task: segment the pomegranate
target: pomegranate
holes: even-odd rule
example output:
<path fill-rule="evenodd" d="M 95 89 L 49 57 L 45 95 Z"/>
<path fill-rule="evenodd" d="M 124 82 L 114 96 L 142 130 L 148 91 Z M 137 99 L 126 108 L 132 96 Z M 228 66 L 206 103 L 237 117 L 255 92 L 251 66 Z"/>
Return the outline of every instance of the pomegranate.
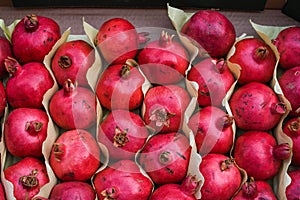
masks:
<path fill-rule="evenodd" d="M 233 55 L 229 59 L 230 62 L 238 64 L 241 67 L 240 76 L 238 80 L 239 84 L 245 84 L 251 82 L 258 82 L 265 83 L 269 82 L 272 78 L 276 63 L 276 59 L 275 54 L 271 48 L 263 41 L 257 38 L 247 38 L 239 41 L 235 44 L 235 50 Z"/>
<path fill-rule="evenodd" d="M 252 176 L 250 179 L 250 180 L 244 183 L 243 184 L 241 189 L 238 193 L 232 200 L 261 200 L 265 199 L 270 200 L 277 200 L 272 188 L 268 182 L 264 181 L 255 181 Z"/>
<path fill-rule="evenodd" d="M 283 127 L 283 132 L 288 136 L 291 138 L 293 144 L 292 151 L 293 152 L 292 157 L 292 164 L 296 166 L 300 166 L 300 117 L 294 117 L 289 119 L 288 119 L 285 123 Z"/>
<path fill-rule="evenodd" d="M 233 155 L 238 166 L 242 168 L 247 172 L 248 176 L 252 177 L 256 180 L 266 180 L 271 178 L 275 176 L 278 172 L 281 165 L 282 161 L 288 158 L 291 153 L 291 149 L 289 145 L 284 143 L 280 144 L 277 144 L 276 140 L 270 133 L 263 131 L 246 131 L 236 139 Z"/>
<path fill-rule="evenodd" d="M 4 187 L 3 186 L 2 182 L 0 182 L 0 200 L 6 200 L 6 196 Z"/>
<path fill-rule="evenodd" d="M 78 199 L 91 200 L 95 200 L 96 196 L 95 192 L 91 185 L 86 182 L 76 181 L 68 181 L 66 182 L 62 182 L 55 185 L 52 189 L 50 195 L 49 200 L 71 200 Z"/>
<path fill-rule="evenodd" d="M 6 91 L 5 87 L 2 81 L 0 81 L 0 118 L 4 116 L 6 105 L 7 107 L 7 102 Z"/>
<path fill-rule="evenodd" d="M 56 141 L 53 145 L 50 156 L 50 165 L 56 175 L 60 180 L 67 181 L 88 181 L 100 166 L 100 149 L 96 140 L 91 133 L 85 130 L 81 129 L 75 129 L 73 130 L 65 131 L 58 137 Z"/>
<path fill-rule="evenodd" d="M 283 93 L 286 98 L 290 103 L 292 108 L 292 110 L 289 114 L 293 116 L 300 116 L 300 69 L 300 65 L 287 70 L 279 77 L 278 81 Z"/>
<path fill-rule="evenodd" d="M 55 93 L 50 100 L 49 105 L 49 112 L 54 122 L 61 128 L 67 130 L 78 128 L 79 129 L 87 129 L 92 127 L 96 122 L 96 98 L 94 94 L 91 89 L 80 86 L 77 86 L 76 81 L 74 84 L 69 78 L 65 83 L 63 88 L 62 88 Z"/>
<path fill-rule="evenodd" d="M 222 106 L 222 101 L 231 87 L 235 80 L 232 74 L 227 65 L 227 62 L 223 59 L 217 59 L 207 58 L 194 65 L 188 73 L 187 78 L 188 80 L 196 82 L 199 86 L 198 91 L 198 96 L 197 98 L 199 106 L 208 106 L 212 105 L 217 106 Z"/>
<path fill-rule="evenodd" d="M 51 63 L 51 68 L 56 79 L 59 84 L 63 85 L 66 80 L 70 78 L 72 82 L 78 81 L 78 85 L 84 86 L 88 86 L 88 82 L 86 76 L 88 70 L 93 64 L 95 60 L 95 53 L 94 49 L 90 44 L 83 40 L 75 40 L 69 41 L 64 43 L 58 48 L 53 57 Z"/>
<path fill-rule="evenodd" d="M 4 62 L 7 57 L 12 57 L 12 47 L 9 41 L 9 40 L 2 36 L 0 36 L 0 79 L 3 79 L 7 77 L 8 75 L 8 74 L 5 67 Z"/>
<path fill-rule="evenodd" d="M 36 195 L 37 195 L 42 187 L 49 182 L 49 178 L 47 173 L 45 164 L 40 160 L 36 158 L 29 157 L 25 157 L 19 161 L 14 164 L 7 167 L 4 171 L 4 175 L 7 180 L 12 183 L 13 187 L 13 192 L 14 196 L 17 200 L 32 199 Z"/>
<path fill-rule="evenodd" d="M 110 110 L 115 109 L 122 109 L 133 110 L 138 108 L 142 105 L 143 97 L 142 86 L 145 80 L 144 76 L 140 72 L 135 66 L 133 60 L 128 60 L 123 64 L 117 64 L 107 67 L 101 75 L 98 81 L 96 89 L 96 94 L 101 104 L 106 108 Z"/>
<path fill-rule="evenodd" d="M 131 160 L 120 160 L 107 167 L 103 170 L 99 172 L 94 176 L 93 183 L 99 200 L 103 200 L 114 199 L 123 200 L 134 199 L 147 200 L 150 196 L 153 188 L 153 184 L 147 177 L 143 175 L 135 162 Z"/>
<path fill-rule="evenodd" d="M 156 84 L 161 84 L 163 85 L 168 84 L 172 84 L 178 82 L 184 78 L 185 73 L 189 66 L 189 55 L 187 51 L 183 45 L 173 39 L 175 35 L 169 35 L 168 32 L 162 31 L 160 38 L 149 43 L 141 50 L 138 56 L 138 62 L 142 71 L 150 82 Z"/>
<path fill-rule="evenodd" d="M 280 67 L 284 69 L 288 69 L 300 65 L 300 27 L 294 26 L 296 27 L 290 27 L 283 30 L 277 35 L 276 39 L 273 40 L 274 45 L 276 46 L 280 55 L 279 64 Z"/>
<path fill-rule="evenodd" d="M 131 22 L 123 18 L 111 18 L 103 23 L 100 27 L 94 41 L 95 44 L 99 49 L 106 62 L 109 64 L 115 64 L 119 63 L 123 64 L 128 59 L 134 58 L 138 52 L 139 44 L 144 42 L 147 40 L 142 33 L 139 34 Z"/>
<path fill-rule="evenodd" d="M 179 184 L 173 183 L 165 184 L 159 187 L 155 190 L 151 196 L 150 200 L 175 200 L 173 199 L 180 200 L 196 200 L 195 196 L 194 195 L 199 186 L 199 181 L 195 179 L 197 178 L 194 176 L 189 175 Z"/>
<path fill-rule="evenodd" d="M 287 111 L 284 103 L 279 101 L 278 97 L 275 93 L 270 87 L 265 84 L 257 82 L 251 82 L 246 84 L 239 88 L 233 93 L 229 102 L 237 127 L 241 129 L 248 130 L 269 130 L 275 127 L 278 123 L 283 114 Z"/>
<path fill-rule="evenodd" d="M 184 116 L 185 111 L 189 104 L 191 99 L 187 91 L 183 88 L 179 86 L 175 85 L 166 85 L 162 86 L 156 86 L 149 89 L 146 94 L 144 100 L 144 112 L 143 116 L 145 123 L 155 130 L 157 132 L 175 132 L 182 128 L 181 127 L 183 122 Z"/>
<path fill-rule="evenodd" d="M 235 29 L 231 21 L 224 15 L 220 12 L 215 10 L 199 10 L 191 16 L 189 20 L 185 23 L 180 31 L 183 35 L 184 34 L 194 41 L 199 50 L 199 56 L 207 56 L 207 53 L 210 57 L 217 58 L 225 57 L 230 49 L 233 45 L 235 41 L 236 35 Z"/>
<path fill-rule="evenodd" d="M 45 111 L 40 109 L 32 108 L 16 108 L 10 112 L 4 124 L 4 134 L 5 144 L 8 151 L 13 155 L 19 157 L 43 157 L 42 150 L 43 143 L 47 136 L 48 124 L 49 118 Z"/>
<path fill-rule="evenodd" d="M 105 145 L 109 152 L 109 157 L 112 159 L 134 159 L 135 154 L 143 147 L 149 134 L 147 129 L 142 119 L 139 115 L 129 111 L 125 110 L 114 110 L 109 113 L 106 117 L 101 123 L 99 128 L 98 137 L 99 142 Z"/>
<path fill-rule="evenodd" d="M 287 200 L 294 200 L 299 199 L 300 193 L 299 189 L 300 185 L 300 171 L 299 169 L 297 170 L 289 171 L 288 174 L 291 179 L 291 183 L 287 186 L 286 190 L 286 194 Z"/>
<path fill-rule="evenodd" d="M 59 38 L 61 37 L 60 28 L 57 22 L 50 18 L 33 14 L 26 15 L 26 16 L 18 22 L 13 31 L 11 37 L 11 41 L 13 53 L 15 57 L 20 63 L 24 64 L 30 62 L 43 62 L 44 58 L 50 51 Z"/>
<path fill-rule="evenodd" d="M 233 130 L 232 128 L 233 118 L 228 115 L 225 111 L 217 107 L 211 106 L 206 106 L 192 115 L 188 123 L 189 128 L 192 130 L 195 136 L 195 140 L 198 152 L 202 155 L 209 153 L 219 153 L 224 154 L 228 153 L 231 148 L 233 144 Z"/>
<path fill-rule="evenodd" d="M 191 153 L 191 149 L 188 138 L 184 134 L 173 132 L 169 132 L 171 133 L 157 134 L 151 137 L 147 142 L 142 150 L 139 155 L 139 162 L 142 167 L 150 177 L 154 183 L 160 185 L 168 183 L 178 183 L 182 181 L 186 177 Z"/>
<path fill-rule="evenodd" d="M 222 154 L 211 153 L 204 156 L 201 163 L 199 168 L 204 178 L 204 182 L 201 188 L 201 199 L 210 200 L 226 200 L 231 199 L 238 190 L 241 184 L 242 178 L 239 170 L 232 159 Z"/>
<path fill-rule="evenodd" d="M 6 84 L 7 101 L 11 107 L 16 108 L 21 107 L 42 108 L 43 104 L 42 103 L 44 95 L 53 85 L 54 81 L 51 75 L 47 69 L 46 69 L 45 65 L 39 62 L 33 62 L 27 63 L 21 66 L 16 59 L 10 57 L 5 60 L 5 65 L 7 70 L 11 76 L 9 78 Z"/>

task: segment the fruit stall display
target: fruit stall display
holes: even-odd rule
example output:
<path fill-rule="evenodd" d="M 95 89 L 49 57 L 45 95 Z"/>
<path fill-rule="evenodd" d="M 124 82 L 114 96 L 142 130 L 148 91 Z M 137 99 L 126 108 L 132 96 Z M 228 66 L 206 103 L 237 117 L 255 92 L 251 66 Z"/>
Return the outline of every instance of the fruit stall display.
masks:
<path fill-rule="evenodd" d="M 300 154 L 299 140 L 300 120 L 300 27 L 290 24 L 283 26 L 260 25 L 250 20 L 249 24 L 258 35 L 237 35 L 237 31 L 231 21 L 219 11 L 203 9 L 190 13 L 168 5 L 166 13 L 174 29 L 152 27 L 138 28 L 126 18 L 113 17 L 95 28 L 86 18 L 82 20 L 83 35 L 71 34 L 71 27 L 63 31 L 54 19 L 36 14 L 30 14 L 9 24 L 0 18 L 0 24 L 4 36 L 0 38 L 0 76 L 1 152 L 1 178 L 0 199 L 20 200 L 29 199 L 92 199 L 114 200 L 131 199 L 170 200 L 175 199 L 198 199 L 211 200 L 270 199 L 291 200 L 299 198 Z"/>

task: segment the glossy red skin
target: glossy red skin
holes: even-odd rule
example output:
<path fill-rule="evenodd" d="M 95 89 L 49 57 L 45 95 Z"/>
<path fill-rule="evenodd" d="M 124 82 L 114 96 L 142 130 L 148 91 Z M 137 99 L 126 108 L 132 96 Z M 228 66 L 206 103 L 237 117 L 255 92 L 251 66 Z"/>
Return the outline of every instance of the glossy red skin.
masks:
<path fill-rule="evenodd" d="M 221 120 L 226 116 L 225 111 L 217 107 L 211 106 L 206 106 L 199 111 L 193 114 L 189 120 L 188 126 L 193 132 L 195 136 L 195 140 L 197 147 L 198 152 L 202 155 L 209 153 L 219 153 L 224 154 L 228 153 L 231 148 L 233 144 L 233 131 L 232 126 L 224 127 Z"/>
<path fill-rule="evenodd" d="M 74 128 L 82 129 L 86 129 L 90 128 L 95 125 L 96 121 L 96 98 L 94 93 L 89 89 L 78 85 L 70 95 L 66 94 L 64 88 L 57 91 L 51 98 L 49 104 L 49 111 L 52 118 L 55 123 L 61 128 L 67 130 L 76 129 Z"/>
<path fill-rule="evenodd" d="M 76 181 L 65 181 L 67 182 L 62 182 L 55 185 L 54 186 L 51 191 L 50 195 L 49 200 L 71 200 L 78 199 L 91 200 L 95 200 L 96 196 L 95 192 L 91 185 L 86 182 Z"/>
<path fill-rule="evenodd" d="M 138 150 L 142 149 L 143 145 L 144 145 L 149 134 L 144 122 L 139 115 L 129 111 L 125 110 L 114 110 L 109 113 L 103 121 L 102 121 L 98 130 L 98 141 L 103 144 L 108 148 L 109 154 L 110 159 L 133 159 Z M 127 131 L 126 137 L 130 140 L 122 146 L 115 147 L 114 142 L 114 137 L 116 133 L 116 128 L 118 128 L 122 131 Z"/>
<path fill-rule="evenodd" d="M 232 85 L 235 80 L 231 72 L 228 67 L 224 67 L 224 72 L 217 71 L 216 64 L 212 63 L 218 61 L 215 59 L 208 58 L 201 61 L 192 67 L 188 73 L 187 78 L 189 81 L 193 81 L 197 83 L 199 87 L 198 92 L 198 96 L 197 98 L 199 106 L 212 106 L 210 105 L 218 106 L 222 106 L 222 101 Z"/>
<path fill-rule="evenodd" d="M 299 188 L 300 184 L 300 170 L 292 170 L 294 171 L 289 171 L 288 174 L 291 179 L 291 183 L 287 186 L 286 190 L 286 194 L 287 200 L 294 200 L 298 198 L 299 198 L 300 194 Z"/>
<path fill-rule="evenodd" d="M 49 178 L 47 174 L 46 167 L 44 163 L 38 159 L 30 157 L 27 157 L 22 159 L 16 163 L 12 165 L 11 165 L 4 170 L 4 175 L 7 180 L 13 184 L 14 190 L 14 195 L 17 200 L 31 199 L 32 198 L 36 195 L 37 195 L 40 190 L 43 186 L 49 182 Z M 32 188 L 24 187 L 19 181 L 22 176 L 27 176 L 31 174 L 33 170 L 38 170 L 36 177 L 37 177 L 38 181 L 38 185 Z"/>
<path fill-rule="evenodd" d="M 269 130 L 273 128 L 277 125 L 279 121 L 282 116 L 281 114 L 273 113 L 272 108 L 276 103 L 279 103 L 279 99 L 273 90 L 268 86 L 262 83 L 254 82 L 246 84 L 239 88 L 233 93 L 229 102 L 237 127 L 241 129 L 248 130 Z"/>
<path fill-rule="evenodd" d="M 240 75 L 238 82 L 241 84 L 245 84 L 251 82 L 255 82 L 268 83 L 272 78 L 276 63 L 276 59 L 275 54 L 271 48 L 267 44 L 261 40 L 257 38 L 247 38 L 237 42 L 234 46 L 235 46 L 235 50 L 233 55 L 229 59 L 230 62 L 238 64 L 241 68 Z M 257 52 L 259 48 L 266 48 L 267 53 Z"/>
<path fill-rule="evenodd" d="M 205 180 L 201 189 L 201 198 L 207 200 L 226 200 L 230 199 L 239 188 L 241 181 L 241 175 L 238 168 L 234 164 L 230 164 L 228 169 L 222 171 L 220 168 L 221 163 L 229 158 L 222 154 L 216 154 L 212 153 L 204 156 L 200 165 L 200 170 Z"/>
<path fill-rule="evenodd" d="M 218 11 L 210 10 L 199 10 L 193 15 L 191 17 L 183 26 L 181 32 L 189 37 L 194 40 L 199 49 L 200 56 L 203 56 L 207 51 L 210 57 L 217 58 L 225 57 L 230 49 L 233 45 L 235 41 L 236 35 L 235 29 L 233 25 L 226 16 Z"/>
<path fill-rule="evenodd" d="M 42 103 L 44 94 L 53 86 L 54 82 L 53 78 L 49 72 L 46 68 L 44 64 L 37 62 L 31 62 L 18 67 L 17 71 L 7 80 L 6 87 L 7 100 L 11 107 L 15 108 L 24 107 L 38 108 L 42 108 L 43 104 Z"/>
<path fill-rule="evenodd" d="M 150 197 L 153 187 L 153 186 L 150 180 L 140 172 L 140 170 L 134 161 L 130 160 L 120 160 L 107 167 L 103 170 L 97 173 L 94 178 L 93 181 L 97 195 L 99 200 L 103 200 L 107 199 L 100 193 L 109 188 L 115 188 L 117 192 L 117 199 L 122 200 L 135 199 L 146 200 Z"/>
<path fill-rule="evenodd" d="M 298 117 L 295 117 L 291 118 L 287 121 L 286 122 L 283 127 L 283 132 L 288 136 L 291 138 L 293 144 L 292 151 L 293 152 L 292 157 L 292 164 L 295 166 L 300 166 L 300 125 L 299 119 Z M 288 127 L 293 123 L 298 123 L 298 127 L 297 130 L 292 130 Z"/>
<path fill-rule="evenodd" d="M 52 148 L 50 156 L 50 164 L 55 174 L 60 180 L 67 181 L 88 181 L 100 166 L 100 149 L 96 140 L 88 131 L 81 129 L 75 129 L 73 130 L 65 131 L 58 137 Z M 62 154 L 56 154 L 55 146 L 57 144 L 60 152 L 62 150 Z"/>
<path fill-rule="evenodd" d="M 263 199 L 270 200 L 277 200 L 277 199 L 270 184 L 265 181 L 255 181 L 257 188 L 258 195 L 254 198 L 245 196 L 243 193 L 243 190 L 240 190 L 238 193 L 232 200 L 259 200 Z"/>
<path fill-rule="evenodd" d="M 160 40 L 156 40 L 149 43 L 141 50 L 138 56 L 138 62 L 141 69 L 147 78 L 151 83 L 164 85 L 168 84 L 172 84 L 178 82 L 184 78 L 187 69 L 189 65 L 189 55 L 186 49 L 182 45 L 182 44 L 172 39 L 164 44 L 160 44 Z"/>
<path fill-rule="evenodd" d="M 88 86 L 88 82 L 86 76 L 88 70 L 93 64 L 95 60 L 95 52 L 92 46 L 88 43 L 83 40 L 76 40 L 72 41 L 69 41 L 62 44 L 57 50 L 55 54 L 52 59 L 51 68 L 56 79 L 59 84 L 63 85 L 66 80 L 70 78 L 73 82 L 77 81 L 78 85 L 83 86 Z M 71 65 L 66 68 L 61 67 L 58 63 L 61 56 L 68 56 L 71 61 Z"/>
<path fill-rule="evenodd" d="M 278 81 L 283 93 L 286 98 L 290 103 L 292 108 L 292 110 L 290 113 L 290 115 L 295 116 L 300 116 L 300 69 L 300 65 L 287 70 L 279 77 Z"/>
<path fill-rule="evenodd" d="M 181 185 L 173 183 L 168 183 L 170 184 L 165 184 L 159 187 L 155 190 L 151 196 L 150 200 L 175 200 L 173 199 L 180 200 L 196 200 L 195 196 L 193 195 L 189 195 L 182 191 Z"/>
<path fill-rule="evenodd" d="M 99 49 L 102 55 L 108 64 L 116 64 L 118 63 L 123 64 L 126 60 L 130 58 L 134 58 L 137 54 L 139 45 L 138 34 L 133 24 L 132 24 L 127 20 L 123 18 L 113 18 L 106 21 L 101 25 L 95 38 L 95 44 Z"/>
<path fill-rule="evenodd" d="M 0 200 L 6 200 L 6 196 L 4 188 L 2 182 L 0 182 Z"/>
<path fill-rule="evenodd" d="M 145 79 L 142 75 L 137 68 L 129 66 L 130 70 L 128 76 L 124 77 L 121 74 L 123 64 L 116 64 L 110 66 L 104 70 L 99 79 L 97 85 L 96 90 L 96 94 L 101 104 L 106 108 L 110 110 L 115 109 L 120 109 L 133 110 L 139 108 L 142 104 L 144 96 L 142 90 L 142 86 L 145 81 Z"/>
<path fill-rule="evenodd" d="M 0 79 L 3 79 L 7 77 L 8 75 L 7 71 L 6 71 L 4 63 L 4 59 L 8 57 L 12 57 L 12 47 L 9 41 L 9 40 L 2 36 L 0 36 Z"/>
<path fill-rule="evenodd" d="M 14 56 L 19 62 L 24 64 L 30 62 L 43 62 L 45 55 L 47 55 L 57 41 L 61 37 L 60 28 L 57 22 L 50 18 L 43 16 L 37 16 L 38 22 L 38 27 L 35 31 L 31 32 L 25 30 L 24 25 L 24 19 L 25 17 L 21 19 L 21 21 L 17 23 L 12 33 L 11 40 L 12 48 Z"/>
<path fill-rule="evenodd" d="M 186 177 L 189 163 L 190 159 L 191 149 L 188 138 L 184 135 L 179 133 L 173 132 L 168 133 L 159 133 L 153 136 L 148 140 L 146 144 L 142 150 L 140 155 L 139 162 L 142 167 L 150 177 L 154 183 L 160 185 L 168 183 L 178 183 L 182 181 Z M 169 152 L 169 156 L 170 160 L 166 163 L 162 163 L 159 161 L 160 157 L 163 152 Z"/>
<path fill-rule="evenodd" d="M 157 132 L 167 132 L 178 131 L 182 126 L 183 121 L 184 113 L 190 102 L 191 98 L 186 90 L 179 86 L 175 85 L 167 85 L 163 86 L 156 86 L 149 89 L 146 94 L 144 99 L 145 111 L 143 116 L 145 123 L 155 130 Z M 164 125 L 162 126 L 157 126 L 154 122 L 149 119 L 154 109 L 159 109 L 164 108 L 168 112 L 176 115 L 170 118 L 170 122 L 169 126 Z"/>
<path fill-rule="evenodd" d="M 47 136 L 48 124 L 49 120 L 48 116 L 44 110 L 33 108 L 16 108 L 10 112 L 4 124 L 4 137 L 7 150 L 13 155 L 19 157 L 24 157 L 29 156 L 38 158 L 43 156 L 42 151 L 42 146 Z M 40 130 L 36 132 L 36 131 L 30 128 L 26 129 L 27 122 L 38 122 L 43 124 Z"/>
<path fill-rule="evenodd" d="M 269 179 L 273 177 L 277 174 L 282 162 L 282 161 L 276 158 L 273 153 L 273 149 L 277 144 L 275 138 L 267 132 L 263 131 L 246 131 L 236 139 L 234 151 L 234 157 L 237 165 L 244 169 L 247 173 L 249 177 L 253 177 L 256 180 L 265 180 Z"/>
<path fill-rule="evenodd" d="M 273 42 L 277 48 L 280 55 L 279 66 L 284 69 L 289 69 L 293 67 L 298 66 L 300 65 L 300 27 L 295 26 L 297 27 L 293 27 L 287 28 L 281 31 Z"/>
<path fill-rule="evenodd" d="M 6 90 L 2 81 L 0 81 L 0 116 L 1 118 L 4 114 L 5 110 L 5 108 L 7 105 Z"/>

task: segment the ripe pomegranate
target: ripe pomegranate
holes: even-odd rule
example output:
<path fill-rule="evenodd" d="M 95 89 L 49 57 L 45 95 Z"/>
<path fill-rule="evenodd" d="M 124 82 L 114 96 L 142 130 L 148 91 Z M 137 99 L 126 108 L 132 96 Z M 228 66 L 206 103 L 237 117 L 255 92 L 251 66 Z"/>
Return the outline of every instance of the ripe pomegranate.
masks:
<path fill-rule="evenodd" d="M 233 155 L 238 166 L 242 168 L 247 172 L 248 176 L 252 177 L 256 180 L 266 180 L 271 178 L 275 176 L 278 172 L 281 165 L 282 161 L 288 158 L 291 153 L 291 149 L 289 144 L 277 144 L 276 140 L 270 133 L 263 131 L 246 131 L 236 139 Z"/>
<path fill-rule="evenodd" d="M 211 106 L 206 106 L 192 115 L 188 123 L 189 128 L 193 131 L 198 152 L 202 155 L 209 153 L 219 153 L 224 154 L 228 153 L 231 148 L 233 144 L 233 127 L 232 129 L 233 118 L 228 115 L 225 111 L 217 107 Z"/>
<path fill-rule="evenodd" d="M 67 181 L 88 181 L 100 166 L 100 149 L 96 140 L 91 133 L 85 130 L 81 129 L 75 129 L 73 130 L 65 131 L 58 137 L 56 141 L 53 145 L 50 156 L 50 164 L 55 174 L 60 180 Z"/>
<path fill-rule="evenodd" d="M 238 193 L 232 200 L 261 200 L 265 199 L 270 200 L 277 200 L 277 199 L 270 184 L 268 182 L 264 181 L 257 181 L 252 178 L 254 177 L 251 177 L 250 180 L 244 183 L 243 184 L 240 191 Z"/>
<path fill-rule="evenodd" d="M 2 81 L 0 81 L 0 118 L 4 116 L 6 105 L 7 107 L 7 102 L 6 91 L 5 87 Z"/>
<path fill-rule="evenodd" d="M 45 65 L 39 62 L 33 62 L 27 63 L 21 66 L 16 59 L 10 57 L 5 60 L 5 65 L 7 70 L 11 76 L 9 78 L 6 84 L 7 101 L 11 107 L 16 108 L 21 107 L 42 108 L 43 104 L 42 103 L 44 95 L 53 85 L 54 81 L 51 75 L 47 69 L 46 69 Z"/>
<path fill-rule="evenodd" d="M 50 18 L 33 14 L 29 14 L 19 21 L 12 32 L 11 41 L 13 53 L 15 57 L 20 63 L 24 64 L 30 62 L 43 62 L 45 55 L 47 55 L 59 38 L 61 37 L 60 28 L 57 22 Z"/>
<path fill-rule="evenodd" d="M 284 69 L 288 69 L 300 65 L 300 27 L 294 26 L 296 27 L 290 27 L 283 30 L 277 35 L 276 39 L 273 40 L 274 45 L 276 46 L 280 55 L 279 64 L 280 67 Z"/>
<path fill-rule="evenodd" d="M 185 73 L 189 66 L 189 55 L 187 51 L 183 45 L 172 38 L 176 35 L 169 35 L 168 32 L 162 31 L 160 38 L 149 43 L 141 50 L 138 56 L 138 62 L 142 71 L 150 82 L 156 84 L 161 84 L 163 85 L 168 84 L 172 84 L 178 82 L 184 78 Z"/>
<path fill-rule="evenodd" d="M 100 27 L 94 41 L 95 44 L 99 49 L 106 62 L 109 64 L 115 64 L 119 63 L 123 64 L 127 59 L 131 59 L 135 57 L 138 52 L 139 44 L 145 42 L 146 40 L 142 32 L 139 34 L 132 23 L 127 20 L 123 18 L 111 18 L 103 23 Z"/>
<path fill-rule="evenodd" d="M 199 181 L 197 181 L 195 176 L 191 176 L 189 175 L 179 184 L 173 183 L 165 184 L 157 188 L 152 194 L 150 200 L 175 200 L 173 199 L 180 200 L 196 200 L 195 196 L 194 195 L 196 192 L 199 186 Z"/>
<path fill-rule="evenodd" d="M 98 81 L 96 89 L 96 94 L 99 100 L 101 105 L 110 110 L 115 109 L 120 109 L 133 110 L 138 108 L 142 105 L 143 97 L 142 86 L 145 80 L 144 76 L 140 72 L 133 62 L 133 60 L 128 60 L 123 64 L 118 64 L 112 65 L 106 68 L 101 75 Z"/>
<path fill-rule="evenodd" d="M 223 59 L 217 59 L 207 58 L 194 65 L 188 73 L 187 78 L 188 80 L 196 82 L 199 86 L 198 91 L 198 96 L 197 98 L 199 106 L 208 106 L 212 105 L 217 106 L 222 106 L 222 101 L 231 87 L 235 80 L 233 75 L 227 66 L 227 62 Z"/>
<path fill-rule="evenodd" d="M 88 86 L 88 82 L 86 76 L 88 70 L 93 64 L 95 60 L 95 52 L 93 48 L 90 44 L 83 40 L 75 40 L 69 41 L 64 43 L 58 48 L 53 57 L 51 63 L 51 68 L 56 79 L 59 84 L 63 85 L 66 80 L 69 79 L 73 82 L 77 81 L 79 86 Z"/>
<path fill-rule="evenodd" d="M 286 190 L 286 194 L 287 200 L 294 200 L 299 199 L 300 193 L 299 186 L 300 188 L 300 171 L 299 169 L 297 170 L 289 171 L 288 174 L 291 179 L 291 183 L 287 186 Z"/>
<path fill-rule="evenodd" d="M 78 199 L 91 200 L 95 200 L 96 196 L 95 192 L 91 185 L 90 184 L 86 182 L 76 181 L 69 181 L 65 182 L 61 182 L 55 185 L 52 189 L 50 195 L 49 200 L 71 200 Z"/>
<path fill-rule="evenodd" d="M 283 132 L 288 136 L 291 138 L 293 144 L 292 151 L 293 152 L 292 157 L 292 164 L 296 166 L 300 166 L 300 117 L 293 117 L 286 121 L 283 127 Z"/>
<path fill-rule="evenodd" d="M 217 58 L 225 57 L 230 49 L 233 45 L 235 41 L 236 35 L 235 29 L 231 21 L 224 15 L 218 11 L 214 10 L 199 10 L 191 16 L 189 20 L 185 23 L 180 31 L 183 35 L 184 34 L 194 41 L 199 50 L 199 56 L 207 56 L 207 53 L 210 57 Z"/>
<path fill-rule="evenodd" d="M 135 199 L 146 200 L 150 197 L 153 187 L 152 183 L 149 178 L 148 178 L 141 173 L 139 168 L 135 162 L 131 160 L 120 160 L 107 167 L 103 170 L 99 172 L 94 176 L 93 183 L 99 200 L 103 200 L 114 199 L 122 200 Z"/>
<path fill-rule="evenodd" d="M 233 55 L 229 59 L 230 62 L 238 64 L 241 67 L 240 76 L 238 80 L 238 84 L 245 84 L 251 82 L 258 82 L 265 83 L 269 82 L 272 78 L 276 63 L 276 59 L 275 54 L 271 48 L 263 41 L 257 38 L 247 38 L 239 41 L 235 44 L 235 50 Z"/>
<path fill-rule="evenodd" d="M 6 196 L 4 187 L 3 186 L 2 182 L 0 182 L 0 200 L 6 200 Z"/>
<path fill-rule="evenodd" d="M 184 134 L 173 132 L 168 133 L 163 133 L 157 134 L 151 137 L 147 142 L 142 150 L 139 155 L 139 162 L 142 167 L 146 172 L 155 184 L 161 185 L 168 183 L 178 183 L 182 181 L 187 176 L 187 172 L 190 159 L 191 151 L 191 147 L 188 139 Z"/>
<path fill-rule="evenodd" d="M 143 147 L 149 134 L 147 129 L 142 119 L 139 115 L 129 111 L 125 110 L 114 110 L 109 113 L 103 121 L 102 121 L 98 130 L 98 141 L 106 146 L 109 152 L 110 159 L 134 159 L 135 154 Z"/>
<path fill-rule="evenodd" d="M 280 102 L 276 94 L 270 87 L 265 84 L 257 82 L 252 82 L 247 84 L 246 84 L 239 88 L 233 93 L 229 102 L 237 127 L 241 129 L 248 130 L 269 130 L 275 127 L 278 123 L 283 114 L 287 111 L 284 103 Z"/>
<path fill-rule="evenodd" d="M 48 124 L 49 118 L 45 111 L 40 109 L 32 108 L 16 108 L 10 112 L 4 124 L 4 138 L 6 147 L 9 152 L 13 155 L 19 157 L 28 157 L 26 156 L 35 157 L 43 157 L 42 150 L 42 146 L 47 136 Z"/>
<path fill-rule="evenodd" d="M 32 199 L 36 195 L 37 195 L 42 187 L 49 182 L 49 178 L 47 173 L 45 164 L 40 160 L 36 158 L 29 157 L 25 157 L 19 161 L 14 164 L 7 167 L 4 171 L 4 175 L 7 180 L 12 183 L 13 187 L 13 193 L 16 200 Z"/>
<path fill-rule="evenodd" d="M 287 70 L 279 77 L 278 81 L 283 93 L 286 98 L 290 103 L 292 108 L 292 110 L 289 114 L 293 116 L 300 116 L 300 69 L 300 65 Z"/>
<path fill-rule="evenodd" d="M 92 127 L 96 122 L 96 98 L 93 92 L 89 89 L 81 86 L 77 86 L 76 81 L 74 84 L 69 78 L 65 83 L 63 88 L 62 88 L 55 93 L 50 100 L 49 105 L 49 112 L 54 122 L 61 128 L 67 130 L 78 128 L 79 129 L 87 129 Z"/>
<path fill-rule="evenodd" d="M 222 154 L 217 154 L 211 153 L 204 156 L 201 163 L 199 168 L 204 178 L 204 182 L 201 188 L 201 199 L 210 200 L 227 200 L 232 198 L 235 193 L 239 188 L 241 184 L 242 178 L 239 170 L 232 159 Z"/>
<path fill-rule="evenodd" d="M 187 91 L 183 88 L 179 86 L 175 85 L 166 85 L 162 86 L 156 86 L 149 89 L 146 94 L 144 100 L 144 111 L 143 117 L 146 124 L 152 128 L 157 132 L 170 132 L 174 131 L 174 132 L 178 131 L 181 127 L 183 122 L 184 113 L 186 109 L 190 102 L 190 97 Z"/>
<path fill-rule="evenodd" d="M 9 41 L 9 40 L 2 36 L 0 36 L 0 79 L 3 79 L 7 77 L 8 75 L 8 74 L 5 67 L 4 62 L 7 57 L 12 57 L 12 47 L 10 42 Z"/>

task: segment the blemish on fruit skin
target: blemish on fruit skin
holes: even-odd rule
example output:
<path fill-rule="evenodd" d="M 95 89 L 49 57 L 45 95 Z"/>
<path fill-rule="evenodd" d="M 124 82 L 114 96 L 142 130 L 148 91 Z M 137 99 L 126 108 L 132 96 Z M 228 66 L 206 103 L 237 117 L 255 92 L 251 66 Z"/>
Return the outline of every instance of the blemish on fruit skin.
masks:
<path fill-rule="evenodd" d="M 175 153 L 180 156 L 182 159 L 186 160 L 186 157 L 180 153 L 178 152 Z"/>
<path fill-rule="evenodd" d="M 165 168 L 169 174 L 174 174 L 174 171 L 171 169 L 167 167 Z"/>

